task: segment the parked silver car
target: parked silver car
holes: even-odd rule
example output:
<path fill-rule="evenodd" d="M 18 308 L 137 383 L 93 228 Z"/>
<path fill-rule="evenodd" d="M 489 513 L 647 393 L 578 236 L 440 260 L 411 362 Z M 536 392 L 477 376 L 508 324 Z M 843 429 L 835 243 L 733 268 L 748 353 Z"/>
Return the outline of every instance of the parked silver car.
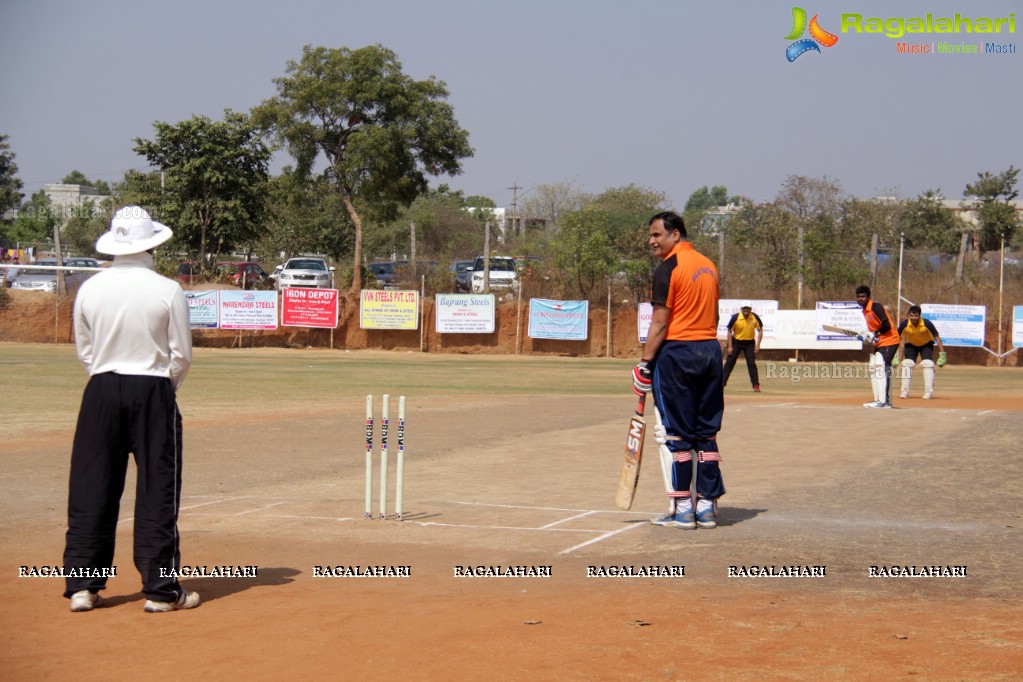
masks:
<path fill-rule="evenodd" d="M 300 257 L 289 259 L 285 264 L 277 266 L 275 273 L 277 291 L 288 287 L 322 288 L 327 289 L 332 288 L 335 268 L 327 265 L 326 260 L 319 258 Z"/>
<path fill-rule="evenodd" d="M 35 263 L 19 269 L 18 275 L 10 285 L 13 289 L 55 292 L 57 287 L 57 270 L 36 268 L 32 266 L 55 266 L 59 264 L 56 258 L 38 259 Z"/>

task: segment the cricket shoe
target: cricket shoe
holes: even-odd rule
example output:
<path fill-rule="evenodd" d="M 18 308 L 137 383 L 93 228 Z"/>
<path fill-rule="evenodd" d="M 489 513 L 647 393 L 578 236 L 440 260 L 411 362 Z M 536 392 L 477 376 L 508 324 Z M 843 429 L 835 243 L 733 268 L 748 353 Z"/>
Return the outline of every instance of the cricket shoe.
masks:
<path fill-rule="evenodd" d="M 889 402 L 874 401 L 876 402 L 865 403 L 864 407 L 868 408 L 883 409 L 892 409 L 892 404 Z"/>
<path fill-rule="evenodd" d="M 909 397 L 909 392 L 908 390 L 904 390 L 899 394 L 900 399 L 908 399 Z"/>
<path fill-rule="evenodd" d="M 651 520 L 652 524 L 665 527 L 671 527 L 685 529 L 695 529 L 697 524 L 691 507 L 689 510 L 676 513 L 677 514 L 665 514 L 656 518 Z"/>
<path fill-rule="evenodd" d="M 70 601 L 70 610 L 73 612 L 83 612 L 90 611 L 102 604 L 102 599 L 99 594 L 93 593 L 87 590 L 81 590 L 72 595 Z"/>
<path fill-rule="evenodd" d="M 922 397 L 923 397 L 924 400 L 928 400 L 932 399 L 933 393 L 929 391 L 924 393 Z"/>
<path fill-rule="evenodd" d="M 191 592 L 183 591 L 181 595 L 176 601 L 170 602 L 147 600 L 144 606 L 144 611 L 150 613 L 167 612 L 176 610 L 191 609 L 197 607 L 200 603 L 200 595 L 196 592 Z"/>
<path fill-rule="evenodd" d="M 753 391 L 758 393 L 760 392 L 760 388 L 759 384 L 755 384 L 754 386 L 753 384 Z"/>
<path fill-rule="evenodd" d="M 696 523 L 699 528 L 716 528 L 716 512 L 715 505 L 711 500 L 707 505 L 698 504 L 698 510 L 695 515 L 695 519 Z M 700 511 L 699 507 L 705 507 Z"/>

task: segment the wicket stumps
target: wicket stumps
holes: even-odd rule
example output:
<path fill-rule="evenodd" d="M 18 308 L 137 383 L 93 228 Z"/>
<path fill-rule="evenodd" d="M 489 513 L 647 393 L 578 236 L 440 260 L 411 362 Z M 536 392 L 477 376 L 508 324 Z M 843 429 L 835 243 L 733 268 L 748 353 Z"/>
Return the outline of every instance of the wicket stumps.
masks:
<path fill-rule="evenodd" d="M 379 519 L 387 518 L 389 413 L 390 398 L 389 394 L 383 394 L 382 400 L 380 453 L 381 457 L 379 493 Z M 373 395 L 369 394 L 366 398 L 365 508 L 364 513 L 366 519 L 373 519 L 372 499 L 373 489 L 373 440 L 374 436 Z M 403 508 L 404 446 L 405 430 L 405 417 L 406 401 L 405 396 L 399 396 L 398 427 L 397 433 L 398 447 L 396 461 L 395 504 L 395 518 L 401 521 Z"/>

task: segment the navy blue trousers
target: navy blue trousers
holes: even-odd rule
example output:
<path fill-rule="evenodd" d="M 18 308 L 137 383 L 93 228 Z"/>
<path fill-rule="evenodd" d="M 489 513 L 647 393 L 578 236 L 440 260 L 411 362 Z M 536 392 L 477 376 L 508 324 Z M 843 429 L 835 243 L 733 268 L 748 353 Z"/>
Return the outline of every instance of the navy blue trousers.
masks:
<path fill-rule="evenodd" d="M 715 339 L 703 341 L 666 341 L 660 348 L 654 363 L 652 385 L 655 402 L 668 436 L 677 436 L 679 440 L 668 440 L 667 447 L 673 452 L 697 451 L 718 452 L 716 437 L 721 428 L 724 407 L 722 375 L 722 356 L 720 343 Z M 700 462 L 697 471 L 697 491 L 702 498 L 715 499 L 726 493 L 718 461 Z M 674 462 L 673 483 L 676 490 L 688 490 L 692 475 L 692 462 Z"/>
<path fill-rule="evenodd" d="M 68 525 L 63 563 L 66 571 L 72 568 L 99 571 L 112 566 L 120 502 L 124 487 L 129 453 L 134 453 L 137 473 L 134 519 L 134 563 L 142 578 L 143 590 L 147 598 L 158 601 L 176 601 L 181 594 L 181 586 L 172 572 L 181 569 L 177 524 L 181 488 L 182 426 L 171 381 L 165 378 L 104 373 L 91 377 L 84 392 L 72 449 L 68 505 Z M 96 592 L 105 587 L 106 577 L 67 577 L 65 594 L 66 598 L 81 590 Z"/>

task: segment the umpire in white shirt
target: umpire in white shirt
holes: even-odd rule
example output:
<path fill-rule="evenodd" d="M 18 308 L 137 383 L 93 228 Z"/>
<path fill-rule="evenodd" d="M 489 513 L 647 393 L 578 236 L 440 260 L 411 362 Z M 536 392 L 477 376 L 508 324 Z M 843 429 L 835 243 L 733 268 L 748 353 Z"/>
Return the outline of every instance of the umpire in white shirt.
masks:
<path fill-rule="evenodd" d="M 65 597 L 71 598 L 71 611 L 89 611 L 99 605 L 113 559 L 120 499 L 123 492 L 129 453 L 134 455 L 137 471 L 134 517 L 134 563 L 141 575 L 147 613 L 192 608 L 199 604 L 199 594 L 183 590 L 176 576 L 181 566 L 177 525 L 181 490 L 182 426 L 175 395 L 190 368 L 192 351 L 187 302 L 179 284 L 154 272 L 152 249 L 173 237 L 171 230 L 137 206 L 125 206 L 115 213 L 109 230 L 98 239 L 95 251 L 114 256 L 111 266 L 82 283 L 73 308 L 78 356 L 90 376 L 82 398 L 71 458 L 66 545 L 63 560 L 66 577 Z"/>

